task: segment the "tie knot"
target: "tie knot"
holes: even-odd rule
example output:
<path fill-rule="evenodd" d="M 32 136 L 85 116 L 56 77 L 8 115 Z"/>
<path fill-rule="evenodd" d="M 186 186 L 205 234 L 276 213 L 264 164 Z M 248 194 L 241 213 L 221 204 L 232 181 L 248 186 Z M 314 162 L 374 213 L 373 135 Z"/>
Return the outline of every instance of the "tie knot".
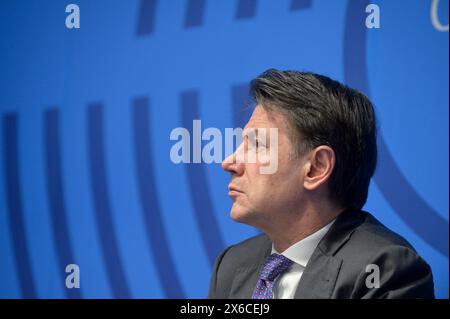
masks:
<path fill-rule="evenodd" d="M 262 279 L 270 281 L 274 281 L 277 277 L 279 275 L 288 269 L 293 263 L 293 261 L 282 255 L 274 253 L 270 255 L 267 259 L 265 264 L 261 272 L 260 277 Z"/>

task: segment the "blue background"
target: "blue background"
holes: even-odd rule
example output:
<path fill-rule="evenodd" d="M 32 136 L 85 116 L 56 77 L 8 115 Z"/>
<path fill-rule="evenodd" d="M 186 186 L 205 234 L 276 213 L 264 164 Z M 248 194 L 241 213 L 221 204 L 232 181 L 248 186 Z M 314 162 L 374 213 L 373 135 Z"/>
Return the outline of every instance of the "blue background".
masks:
<path fill-rule="evenodd" d="M 374 101 L 379 121 L 379 163 L 365 209 L 371 212 L 388 226 L 408 239 L 432 266 L 437 297 L 448 298 L 449 127 L 448 62 L 448 32 L 439 32 L 433 27 L 430 16 L 431 1 L 371 1 L 381 7 L 381 29 L 366 29 L 365 24 L 367 1 L 282 0 L 76 1 L 80 8 L 81 28 L 69 30 L 65 26 L 67 1 L 3 1 L 0 7 L 0 298 L 127 298 L 206 297 L 213 260 L 222 248 L 257 234 L 255 228 L 235 223 L 229 219 L 230 200 L 227 195 L 228 175 L 216 164 L 175 165 L 170 160 L 170 131 L 177 126 L 190 127 L 193 118 L 202 120 L 202 127 L 224 128 L 242 126 L 249 114 L 241 109 L 248 104 L 247 87 L 249 81 L 267 68 L 307 70 L 325 74 L 363 91 Z M 77 263 L 81 270 L 81 289 L 65 289 L 65 265 Z M 448 1 L 440 0 L 438 14 L 442 24 L 448 24 Z"/>

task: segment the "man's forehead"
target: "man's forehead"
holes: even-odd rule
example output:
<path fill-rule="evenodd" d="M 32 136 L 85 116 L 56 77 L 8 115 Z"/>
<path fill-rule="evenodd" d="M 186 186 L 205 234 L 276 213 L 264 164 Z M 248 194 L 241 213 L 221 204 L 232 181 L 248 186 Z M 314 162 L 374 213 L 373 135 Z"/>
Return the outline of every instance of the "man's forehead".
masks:
<path fill-rule="evenodd" d="M 284 119 L 282 115 L 278 112 L 274 111 L 268 111 L 263 107 L 261 105 L 257 105 L 245 128 L 245 129 L 252 128 L 283 128 Z"/>

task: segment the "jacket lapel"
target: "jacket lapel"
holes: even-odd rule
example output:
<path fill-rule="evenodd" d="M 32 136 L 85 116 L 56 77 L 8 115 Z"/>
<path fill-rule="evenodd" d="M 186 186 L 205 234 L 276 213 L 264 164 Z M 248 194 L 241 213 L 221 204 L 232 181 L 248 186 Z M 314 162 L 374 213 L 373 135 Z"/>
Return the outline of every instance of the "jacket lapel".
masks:
<path fill-rule="evenodd" d="M 256 286 L 259 276 L 261 270 L 263 265 L 256 265 L 255 267 L 241 268 L 236 270 L 232 286 L 230 292 L 229 298 L 236 299 L 250 299 Z"/>
<path fill-rule="evenodd" d="M 342 263 L 341 259 L 326 255 L 319 252 L 316 256 L 314 262 L 309 262 L 303 274 L 294 296 L 295 299 L 328 299 L 331 297 Z"/>

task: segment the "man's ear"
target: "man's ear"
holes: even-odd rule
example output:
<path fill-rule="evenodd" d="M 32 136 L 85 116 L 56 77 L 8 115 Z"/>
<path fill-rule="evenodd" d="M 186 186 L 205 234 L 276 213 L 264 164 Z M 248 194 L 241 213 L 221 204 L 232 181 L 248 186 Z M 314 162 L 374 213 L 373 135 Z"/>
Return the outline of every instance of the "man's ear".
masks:
<path fill-rule="evenodd" d="M 315 190 L 328 180 L 330 177 L 334 168 L 336 159 L 333 149 L 328 146 L 321 145 L 311 151 L 308 156 L 308 160 L 305 167 L 304 187 L 309 190 Z"/>

